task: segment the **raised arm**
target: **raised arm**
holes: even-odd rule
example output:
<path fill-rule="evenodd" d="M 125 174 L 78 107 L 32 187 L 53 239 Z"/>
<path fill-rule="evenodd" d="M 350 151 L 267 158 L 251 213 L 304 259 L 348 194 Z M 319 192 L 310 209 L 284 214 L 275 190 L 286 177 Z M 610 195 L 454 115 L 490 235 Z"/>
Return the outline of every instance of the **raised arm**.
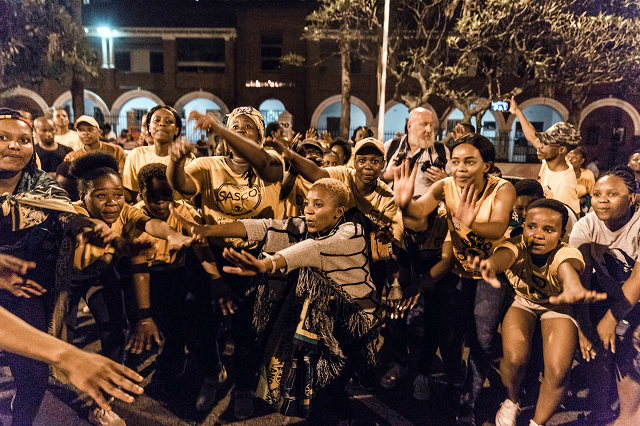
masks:
<path fill-rule="evenodd" d="M 462 224 L 469 228 L 478 235 L 487 239 L 496 240 L 502 237 L 506 232 L 512 212 L 516 197 L 515 190 L 512 184 L 508 183 L 501 186 L 497 191 L 494 207 L 491 213 L 490 220 L 485 223 L 477 223 L 475 220 L 475 200 L 477 197 L 477 193 L 474 194 L 474 189 L 469 187 L 464 189 L 462 195 L 462 200 L 455 214 L 454 218 L 458 219 Z"/>
<path fill-rule="evenodd" d="M 129 380 L 142 381 L 142 377 L 132 370 L 99 355 L 85 352 L 63 341 L 36 329 L 17 317 L 0 307 L 0 348 L 13 353 L 42 361 L 60 368 L 74 385 L 87 393 L 104 409 L 111 410 L 102 392 L 106 392 L 126 402 L 133 402 L 134 398 L 123 391 L 139 394 L 143 393 L 143 389 Z"/>
<path fill-rule="evenodd" d="M 510 105 L 509 112 L 516 115 L 519 120 L 521 124 L 522 129 L 526 139 L 534 146 L 534 148 L 538 149 L 541 143 L 536 135 L 536 131 L 532 124 L 528 121 L 521 110 L 519 109 L 517 104 L 513 96 L 510 101 Z"/>
<path fill-rule="evenodd" d="M 228 129 L 212 114 L 203 115 L 196 111 L 192 111 L 189 115 L 188 120 L 196 120 L 195 128 L 199 128 L 219 135 L 225 139 L 230 147 L 249 163 L 259 177 L 267 182 L 273 182 L 282 181 L 283 177 L 283 168 L 280 159 L 271 155 L 253 140 L 247 138 L 242 135 Z"/>
<path fill-rule="evenodd" d="M 431 185 L 428 191 L 417 200 L 413 200 L 414 187 L 418 168 L 416 166 L 411 171 L 409 161 L 405 160 L 395 171 L 394 184 L 394 196 L 396 205 L 401 209 L 403 216 L 416 220 L 420 220 L 436 209 L 438 205 L 444 196 L 444 181 L 440 180 Z"/>
<path fill-rule="evenodd" d="M 198 188 L 193 178 L 185 172 L 185 166 L 186 160 L 191 153 L 190 143 L 186 141 L 174 141 L 169 150 L 170 156 L 170 160 L 167 169 L 167 178 L 172 188 L 182 194 L 189 196 L 193 196 L 198 192 Z"/>
<path fill-rule="evenodd" d="M 583 266 L 582 262 L 576 259 L 567 259 L 560 264 L 558 268 L 558 277 L 563 288 L 562 293 L 556 297 L 550 297 L 549 302 L 553 304 L 593 303 L 607 298 L 606 293 L 599 293 L 585 289 L 581 283 L 579 274 L 582 270 Z"/>

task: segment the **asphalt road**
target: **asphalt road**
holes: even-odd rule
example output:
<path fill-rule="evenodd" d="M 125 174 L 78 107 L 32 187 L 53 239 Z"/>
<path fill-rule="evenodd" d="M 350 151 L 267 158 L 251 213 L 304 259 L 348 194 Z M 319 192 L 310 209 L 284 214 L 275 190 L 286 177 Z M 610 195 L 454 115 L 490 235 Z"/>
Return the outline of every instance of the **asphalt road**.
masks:
<path fill-rule="evenodd" d="M 234 421 L 229 385 L 218 392 L 219 402 L 208 415 L 199 414 L 189 407 L 193 406 L 201 378 L 196 370 L 188 368 L 183 380 L 171 390 L 153 380 L 153 355 L 143 359 L 137 370 L 144 376 L 145 393 L 130 404 L 115 401 L 114 410 L 131 426 L 186 426 L 235 425 L 260 426 L 283 425 L 304 425 L 306 421 L 296 418 L 287 418 L 275 412 L 263 401 L 256 399 L 254 417 L 241 422 Z M 439 382 L 437 373 L 431 385 L 432 397 L 427 403 L 413 400 L 412 376 L 406 377 L 394 390 L 386 390 L 378 387 L 369 393 L 353 383 L 348 386 L 349 400 L 344 411 L 345 425 L 380 426 L 446 426 L 455 424 L 455 397 L 452 389 Z M 86 426 L 88 409 L 85 401 L 69 388 L 55 383 L 52 381 L 35 423 L 36 426 Z M 587 424 L 585 417 L 591 405 L 588 396 L 588 391 L 581 382 L 585 377 L 581 366 L 576 366 L 572 372 L 570 396 L 566 397 L 561 408 L 547 425 L 581 426 Z M 486 385 L 485 391 L 477 405 L 477 425 L 493 426 L 493 418 L 504 396 L 498 373 L 493 373 Z M 2 354 L 0 354 L 0 422 L 5 426 L 10 425 L 11 418 L 10 401 L 14 392 L 12 380 Z M 90 315 L 82 314 L 80 336 L 75 343 L 92 351 L 99 350 Z M 526 426 L 533 415 L 534 398 L 528 397 L 523 405 L 527 405 L 518 419 L 518 426 Z"/>

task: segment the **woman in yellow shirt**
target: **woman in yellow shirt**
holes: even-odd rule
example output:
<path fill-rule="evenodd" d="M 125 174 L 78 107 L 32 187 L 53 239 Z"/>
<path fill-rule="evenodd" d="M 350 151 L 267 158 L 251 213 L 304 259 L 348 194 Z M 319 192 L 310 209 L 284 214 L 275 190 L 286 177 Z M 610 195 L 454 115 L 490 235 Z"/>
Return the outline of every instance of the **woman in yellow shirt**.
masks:
<path fill-rule="evenodd" d="M 458 312 L 447 312 L 451 317 L 450 323 L 463 327 L 473 324 L 472 330 L 452 330 L 459 335 L 468 334 L 470 349 L 469 364 L 473 373 L 473 386 L 458 416 L 472 420 L 475 402 L 479 394 L 494 351 L 493 343 L 500 322 L 505 312 L 511 292 L 506 277 L 502 276 L 503 285 L 498 290 L 483 280 L 479 272 L 469 264 L 467 258 L 471 255 L 484 259 L 490 256 L 494 248 L 504 240 L 515 199 L 515 189 L 509 182 L 488 173 L 495 161 L 495 148 L 489 140 L 477 133 L 461 136 L 451 151 L 452 175 L 436 182 L 417 200 L 412 199 L 418 167 L 411 168 L 406 160 L 395 174 L 394 184 L 395 202 L 401 208 L 403 216 L 418 220 L 424 218 L 444 201 L 448 219 L 449 235 L 454 251 L 453 275 L 444 278 L 452 288 L 460 289 L 460 293 L 452 304 L 456 306 Z M 448 350 L 461 359 L 461 342 L 455 341 Z M 466 318 L 471 312 L 473 317 Z"/>

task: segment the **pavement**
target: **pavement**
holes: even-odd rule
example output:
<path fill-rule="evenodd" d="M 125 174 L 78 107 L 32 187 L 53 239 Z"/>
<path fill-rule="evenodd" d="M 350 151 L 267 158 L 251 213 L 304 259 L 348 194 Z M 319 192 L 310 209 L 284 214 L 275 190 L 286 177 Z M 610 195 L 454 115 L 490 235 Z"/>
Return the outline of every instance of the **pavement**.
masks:
<path fill-rule="evenodd" d="M 198 372 L 189 366 L 183 378 L 170 389 L 153 379 L 155 354 L 142 357 L 137 369 L 144 379 L 145 394 L 140 396 L 131 404 L 114 401 L 114 411 L 124 418 L 129 426 L 201 426 L 224 425 L 267 426 L 284 425 L 306 425 L 304 419 L 283 417 L 262 400 L 256 399 L 254 417 L 243 421 L 234 421 L 233 414 L 230 384 L 218 391 L 219 401 L 209 414 L 198 414 L 192 407 L 202 379 Z M 378 386 L 371 393 L 352 383 L 346 388 L 350 399 L 343 411 L 344 417 L 352 419 L 343 421 L 345 426 L 447 426 L 455 424 L 455 408 L 453 403 L 456 399 L 453 389 L 442 382 L 442 375 L 436 372 L 432 377 L 431 386 L 432 398 L 427 402 L 420 402 L 413 399 L 412 374 L 401 381 L 395 389 L 387 390 Z M 81 398 L 71 387 L 62 385 L 50 378 L 50 385 L 35 422 L 33 426 L 88 426 L 87 417 L 88 409 L 86 396 Z M 570 390 L 560 409 L 546 425 L 587 426 L 585 417 L 590 411 L 589 391 L 582 382 L 587 376 L 576 363 L 572 373 Z M 498 373 L 494 372 L 488 379 L 481 399 L 477 404 L 477 425 L 492 426 L 495 414 L 504 396 Z M 3 356 L 0 352 L 0 424 L 7 426 L 11 424 L 10 402 L 14 392 L 13 381 Z M 91 351 L 99 351 L 99 343 L 95 339 L 95 332 L 90 314 L 81 313 L 80 324 L 81 332 L 75 344 Z M 528 426 L 529 419 L 533 416 L 535 397 L 527 397 L 522 411 L 517 426 Z M 234 374 L 230 371 L 230 382 Z"/>

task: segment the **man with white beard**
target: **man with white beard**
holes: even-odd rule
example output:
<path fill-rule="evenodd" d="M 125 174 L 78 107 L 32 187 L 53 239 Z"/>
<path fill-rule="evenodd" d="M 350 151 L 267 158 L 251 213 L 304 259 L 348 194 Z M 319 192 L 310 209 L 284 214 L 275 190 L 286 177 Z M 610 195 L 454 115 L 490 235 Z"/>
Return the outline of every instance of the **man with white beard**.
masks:
<path fill-rule="evenodd" d="M 439 335 L 441 326 L 442 294 L 434 284 L 437 269 L 435 265 L 440 261 L 442 249 L 447 232 L 446 214 L 443 210 L 437 209 L 429 215 L 419 220 L 403 217 L 405 250 L 394 247 L 398 269 L 398 282 L 406 298 L 412 284 L 432 282 L 421 291 L 424 296 L 423 333 L 421 344 L 421 355 L 415 368 L 418 373 L 414 381 L 414 398 L 420 401 L 430 400 L 430 390 L 428 376 L 433 358 L 439 345 Z M 410 160 L 411 168 L 418 167 L 413 196 L 418 197 L 427 192 L 428 188 L 436 181 L 447 177 L 450 170 L 450 152 L 443 144 L 435 141 L 433 113 L 424 108 L 417 108 L 411 111 L 407 124 L 407 134 L 385 143 L 385 167 L 381 177 L 392 189 L 395 170 L 399 168 L 404 160 Z M 387 390 L 393 388 L 409 373 L 409 343 L 413 338 L 405 320 L 392 315 L 387 322 L 387 333 L 384 344 L 390 348 L 391 363 L 380 380 L 380 385 Z M 407 313 L 407 309 L 400 312 L 400 317 Z"/>
<path fill-rule="evenodd" d="M 450 170 L 450 154 L 448 149 L 441 143 L 435 141 L 433 114 L 429 110 L 420 107 L 411 111 L 407 124 L 407 134 L 385 143 L 386 154 L 385 155 L 386 164 L 381 178 L 393 188 L 393 178 L 395 170 L 399 167 L 403 160 L 407 159 L 411 161 L 412 168 L 416 166 L 419 167 L 415 185 L 414 196 L 418 197 L 427 191 L 433 182 L 447 177 Z"/>

